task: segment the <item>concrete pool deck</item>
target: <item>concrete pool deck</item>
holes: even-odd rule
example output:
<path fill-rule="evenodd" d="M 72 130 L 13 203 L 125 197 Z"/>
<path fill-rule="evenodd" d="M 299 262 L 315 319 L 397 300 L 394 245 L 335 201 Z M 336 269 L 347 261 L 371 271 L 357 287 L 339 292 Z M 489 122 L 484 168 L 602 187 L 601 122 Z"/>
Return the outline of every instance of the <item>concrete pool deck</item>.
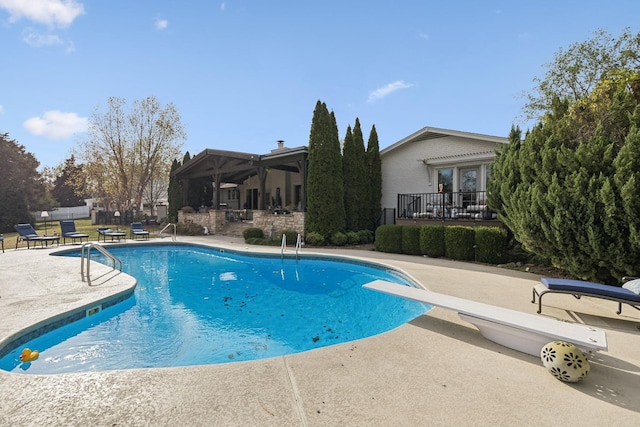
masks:
<path fill-rule="evenodd" d="M 591 372 L 581 384 L 562 383 L 549 374 L 538 358 L 509 349 L 484 339 L 473 326 L 461 320 L 454 312 L 436 308 L 409 323 L 381 335 L 298 354 L 256 361 L 189 367 L 111 371 L 57 375 L 35 375 L 0 372 L 0 425 L 65 425 L 129 426 L 218 425 L 298 426 L 531 425 L 574 424 L 632 426 L 640 424 L 640 312 L 624 305 L 622 315 L 616 315 L 616 302 L 589 298 L 575 299 L 568 295 L 547 295 L 542 315 L 591 325 L 606 330 L 610 350 L 590 356 Z M 55 248 L 9 250 L 0 254 L 0 340 L 5 340 L 20 330 L 62 312 L 86 305 L 132 286 L 136 281 L 124 274 L 108 274 L 106 267 L 92 266 L 93 287 L 81 281 L 78 259 L 48 256 Z M 313 249 L 303 249 L 303 253 L 327 253 L 376 261 L 399 268 L 433 291 L 535 314 L 537 306 L 530 302 L 532 289 L 540 277 L 532 274 L 468 263 L 350 249 Z M 179 236 L 178 241 L 208 244 L 229 249 L 280 252 L 279 248 L 248 247 L 240 238 L 214 236 L 192 237 Z"/>

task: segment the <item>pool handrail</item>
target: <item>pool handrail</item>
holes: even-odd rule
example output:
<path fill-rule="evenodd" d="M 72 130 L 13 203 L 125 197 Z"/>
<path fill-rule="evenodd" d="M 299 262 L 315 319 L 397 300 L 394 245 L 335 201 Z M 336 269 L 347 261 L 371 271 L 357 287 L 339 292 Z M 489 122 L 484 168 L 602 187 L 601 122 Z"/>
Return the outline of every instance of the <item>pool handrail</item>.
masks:
<path fill-rule="evenodd" d="M 301 234 L 298 233 L 297 235 L 296 246 L 296 259 L 298 259 L 298 253 L 301 248 L 302 244 L 302 239 Z"/>
<path fill-rule="evenodd" d="M 286 242 L 286 234 L 283 233 L 282 237 L 281 246 L 281 256 L 282 260 L 284 256 L 284 252 L 286 248 L 287 243 Z"/>
<path fill-rule="evenodd" d="M 177 230 L 176 224 L 172 223 L 168 223 L 158 234 L 159 238 L 162 238 L 162 234 L 165 230 L 171 226 L 173 226 L 173 232 L 172 241 L 176 241 L 176 228 Z"/>
<path fill-rule="evenodd" d="M 98 243 L 91 242 L 87 242 L 82 245 L 81 252 L 81 273 L 82 281 L 85 281 L 85 277 L 89 286 L 91 286 L 90 271 L 91 260 L 90 256 L 90 252 L 93 247 L 111 260 L 113 269 L 116 270 L 116 261 L 119 265 L 119 271 L 122 271 L 122 261 L 109 252 L 108 250 Z M 85 248 L 86 250 L 86 277 L 84 272 L 85 258 Z"/>

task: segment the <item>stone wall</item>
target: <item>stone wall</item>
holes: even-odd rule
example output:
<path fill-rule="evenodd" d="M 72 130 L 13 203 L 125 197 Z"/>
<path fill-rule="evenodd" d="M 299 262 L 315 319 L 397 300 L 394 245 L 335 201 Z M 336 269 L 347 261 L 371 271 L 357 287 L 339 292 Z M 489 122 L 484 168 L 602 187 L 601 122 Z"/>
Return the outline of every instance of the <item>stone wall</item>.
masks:
<path fill-rule="evenodd" d="M 264 231 L 265 238 L 271 234 L 274 237 L 284 230 L 293 230 L 302 235 L 304 235 L 305 220 L 305 212 L 293 212 L 290 214 L 274 214 L 267 211 L 259 211 L 255 210 L 253 213 L 253 227 L 260 228 Z"/>
<path fill-rule="evenodd" d="M 294 212 L 290 214 L 278 215 L 266 211 L 252 210 L 253 218 L 253 224 L 249 224 L 250 226 L 263 229 L 265 236 L 276 236 L 284 230 L 293 230 L 300 234 L 304 235 L 305 217 L 305 212 Z M 194 223 L 208 228 L 210 234 L 218 234 L 222 232 L 225 224 L 225 216 L 226 212 L 223 210 L 211 210 L 206 213 L 185 213 L 178 210 L 178 223 L 184 223 L 190 221 Z"/>

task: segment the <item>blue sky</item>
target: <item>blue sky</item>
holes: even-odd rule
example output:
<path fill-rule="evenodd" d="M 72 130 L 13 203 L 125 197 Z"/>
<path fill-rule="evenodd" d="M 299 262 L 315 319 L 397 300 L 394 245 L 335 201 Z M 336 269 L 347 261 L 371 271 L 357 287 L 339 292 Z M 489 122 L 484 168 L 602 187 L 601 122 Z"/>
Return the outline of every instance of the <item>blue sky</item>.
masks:
<path fill-rule="evenodd" d="M 524 100 L 520 94 L 533 88 L 532 78 L 544 76 L 544 66 L 559 49 L 591 38 L 595 29 L 604 28 L 616 38 L 626 26 L 637 34 L 640 4 L 637 0 L 583 1 L 413 1 L 301 1 L 37 0 L 0 0 L 0 38 L 4 66 L 0 67 L 0 130 L 19 142 L 45 166 L 55 166 L 67 158 L 85 132 L 89 115 L 98 107 L 104 110 L 109 96 L 123 97 L 130 103 L 152 95 L 177 107 L 188 135 L 183 148 L 194 155 L 206 148 L 268 153 L 281 138 L 289 148 L 307 145 L 314 107 L 319 98 L 335 113 L 341 138 L 359 116 L 366 143 L 372 124 L 377 128 L 381 149 L 426 126 L 506 137 L 513 122 L 526 129 L 530 124 L 518 122 Z"/>

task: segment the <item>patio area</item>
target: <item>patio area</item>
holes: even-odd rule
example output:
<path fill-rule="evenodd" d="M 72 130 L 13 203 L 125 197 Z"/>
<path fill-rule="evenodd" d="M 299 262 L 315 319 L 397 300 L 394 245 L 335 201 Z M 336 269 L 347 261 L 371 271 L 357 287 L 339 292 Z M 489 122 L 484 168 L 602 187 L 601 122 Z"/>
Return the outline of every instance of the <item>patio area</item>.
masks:
<path fill-rule="evenodd" d="M 324 426 L 507 425 L 551 425 L 561 423 L 599 425 L 636 426 L 640 417 L 640 312 L 624 306 L 622 315 L 617 315 L 615 302 L 586 298 L 577 300 L 567 295 L 545 296 L 543 316 L 591 325 L 606 330 L 610 350 L 590 356 L 591 372 L 582 383 L 569 384 L 558 381 L 543 367 L 540 359 L 501 346 L 483 338 L 473 326 L 461 320 L 456 313 L 437 308 L 407 324 L 377 336 L 297 354 L 256 361 L 188 367 L 97 372 L 46 376 L 0 372 L 0 425 L 197 425 Z M 103 266 L 92 267 L 93 274 L 103 277 L 91 287 L 81 281 L 78 259 L 48 256 L 56 248 L 8 250 L 0 256 L 0 340 L 4 340 L 25 327 L 132 287 L 136 281 L 128 275 L 111 273 Z M 399 268 L 433 291 L 534 314 L 538 306 L 531 303 L 531 290 L 541 277 L 532 274 L 474 264 L 353 249 L 304 249 L 303 253 L 327 253 L 371 260 Z M 178 241 L 200 243 L 241 251 L 247 250 L 279 253 L 280 248 L 247 246 L 240 237 L 178 237 Z"/>

